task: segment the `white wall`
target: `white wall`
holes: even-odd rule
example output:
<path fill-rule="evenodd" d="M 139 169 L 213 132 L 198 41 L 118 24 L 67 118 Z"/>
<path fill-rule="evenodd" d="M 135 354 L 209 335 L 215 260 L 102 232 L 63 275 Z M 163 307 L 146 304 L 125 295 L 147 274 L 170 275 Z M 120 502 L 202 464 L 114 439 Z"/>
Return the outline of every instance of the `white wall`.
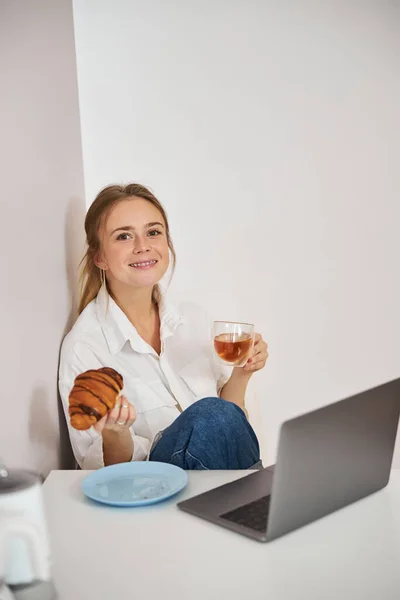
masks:
<path fill-rule="evenodd" d="M 32 468 L 46 475 L 51 469 L 71 464 L 63 414 L 59 417 L 57 391 L 57 373 L 59 349 L 63 333 L 70 323 L 77 259 L 83 248 L 82 230 L 84 210 L 82 161 L 72 11 L 71 0 L 29 0 L 2 0 L 0 7 L 0 63 L 1 83 L 0 106 L 0 198 L 1 220 L 0 251 L 1 261 L 0 330 L 1 334 L 0 357 L 1 386 L 0 399 L 0 456 L 11 467 Z"/>
<path fill-rule="evenodd" d="M 254 380 L 265 420 L 256 429 L 264 433 L 264 459 L 274 461 L 279 427 L 284 419 L 400 375 L 399 190 L 400 10 L 398 1 L 334 0 L 330 1 L 158 0 L 74 0 L 74 10 L 86 188 L 89 204 L 101 186 L 114 181 L 137 180 L 152 187 L 169 211 L 179 264 L 172 292 L 204 304 L 216 318 L 253 320 L 270 344 L 271 357 L 267 369 Z"/>

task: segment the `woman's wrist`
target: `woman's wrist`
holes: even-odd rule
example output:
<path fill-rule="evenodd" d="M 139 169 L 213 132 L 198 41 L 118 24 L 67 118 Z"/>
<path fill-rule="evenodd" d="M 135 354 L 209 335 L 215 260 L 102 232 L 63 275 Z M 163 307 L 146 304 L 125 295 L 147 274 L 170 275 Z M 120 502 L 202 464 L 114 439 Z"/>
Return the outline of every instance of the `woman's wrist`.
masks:
<path fill-rule="evenodd" d="M 229 379 L 222 389 L 220 395 L 221 398 L 237 404 L 240 408 L 244 409 L 246 389 L 251 375 L 252 374 L 240 368 L 234 368 Z"/>
<path fill-rule="evenodd" d="M 231 379 L 243 382 L 248 382 L 252 376 L 253 372 L 249 371 L 245 371 L 243 367 L 234 367 L 232 371 L 231 378 Z"/>
<path fill-rule="evenodd" d="M 131 461 L 133 456 L 134 446 L 132 436 L 129 429 L 124 429 L 120 431 L 105 429 L 102 431 L 103 447 L 103 452 L 104 464 L 107 465 Z"/>
<path fill-rule="evenodd" d="M 121 429 L 120 431 L 113 429 L 109 429 L 105 428 L 101 433 L 103 440 L 122 440 L 127 439 L 131 437 L 130 430 L 128 429 Z"/>

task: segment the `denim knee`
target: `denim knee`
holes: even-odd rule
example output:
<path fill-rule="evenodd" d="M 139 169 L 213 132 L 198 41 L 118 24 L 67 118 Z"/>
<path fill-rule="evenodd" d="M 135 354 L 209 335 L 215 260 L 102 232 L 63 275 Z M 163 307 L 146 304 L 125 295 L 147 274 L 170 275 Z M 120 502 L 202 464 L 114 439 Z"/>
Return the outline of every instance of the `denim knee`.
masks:
<path fill-rule="evenodd" d="M 210 421 L 212 421 L 213 427 L 217 428 L 221 427 L 226 433 L 229 430 L 243 428 L 243 424 L 250 426 L 243 410 L 238 406 L 232 402 L 216 397 L 207 397 L 196 402 L 186 409 L 187 415 L 190 419 L 191 417 L 196 424 L 210 425 Z"/>
<path fill-rule="evenodd" d="M 186 469 L 242 469 L 249 468 L 259 461 L 259 447 L 257 438 L 242 409 L 233 403 L 217 397 L 209 397 L 200 400 L 189 406 L 163 434 L 150 455 L 150 459 L 165 462 L 171 462 Z"/>
<path fill-rule="evenodd" d="M 196 413 L 196 419 L 213 415 L 213 417 L 221 419 L 222 421 L 247 418 L 244 411 L 238 406 L 232 402 L 230 402 L 219 397 L 207 397 L 193 403 L 186 411 L 190 411 L 192 413 Z"/>
<path fill-rule="evenodd" d="M 255 433 L 244 412 L 240 407 L 233 403 L 218 397 L 209 397 L 196 402 L 186 410 L 192 410 L 193 428 L 196 434 L 188 448 L 194 456 L 201 460 L 201 462 L 209 468 L 248 468 L 259 461 L 259 444 Z M 204 446 L 200 452 L 199 440 L 203 440 Z M 214 453 L 210 456 L 211 448 L 217 452 L 218 458 Z"/>

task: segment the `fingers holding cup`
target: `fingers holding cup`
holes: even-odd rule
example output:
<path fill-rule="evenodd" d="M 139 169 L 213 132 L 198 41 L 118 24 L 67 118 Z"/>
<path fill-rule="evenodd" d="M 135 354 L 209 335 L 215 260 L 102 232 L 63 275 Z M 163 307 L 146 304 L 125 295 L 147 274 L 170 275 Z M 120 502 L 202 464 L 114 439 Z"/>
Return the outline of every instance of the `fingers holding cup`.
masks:
<path fill-rule="evenodd" d="M 244 370 L 248 372 L 255 372 L 264 368 L 267 360 L 269 356 L 268 348 L 268 344 L 264 341 L 260 333 L 255 333 L 253 346 L 251 354 L 245 366 L 244 365 Z"/>

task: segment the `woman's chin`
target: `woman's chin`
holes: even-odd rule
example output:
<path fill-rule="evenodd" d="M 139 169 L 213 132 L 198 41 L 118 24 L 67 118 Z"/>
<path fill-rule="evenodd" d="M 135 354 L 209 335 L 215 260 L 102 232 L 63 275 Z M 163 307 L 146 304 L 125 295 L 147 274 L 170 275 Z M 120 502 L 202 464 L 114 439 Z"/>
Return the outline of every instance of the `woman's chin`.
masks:
<path fill-rule="evenodd" d="M 165 274 L 167 270 L 166 268 L 159 268 L 162 266 L 158 265 L 151 269 L 141 271 L 137 270 L 126 273 L 126 271 L 110 278 L 111 287 L 116 295 L 118 295 L 118 289 L 122 289 L 121 286 L 123 287 L 128 286 L 134 288 L 151 288 L 158 284 Z"/>
<path fill-rule="evenodd" d="M 130 278 L 130 284 L 135 287 L 152 287 L 160 282 L 165 273 L 160 271 L 152 273 L 148 272 L 138 273 L 133 274 Z"/>

